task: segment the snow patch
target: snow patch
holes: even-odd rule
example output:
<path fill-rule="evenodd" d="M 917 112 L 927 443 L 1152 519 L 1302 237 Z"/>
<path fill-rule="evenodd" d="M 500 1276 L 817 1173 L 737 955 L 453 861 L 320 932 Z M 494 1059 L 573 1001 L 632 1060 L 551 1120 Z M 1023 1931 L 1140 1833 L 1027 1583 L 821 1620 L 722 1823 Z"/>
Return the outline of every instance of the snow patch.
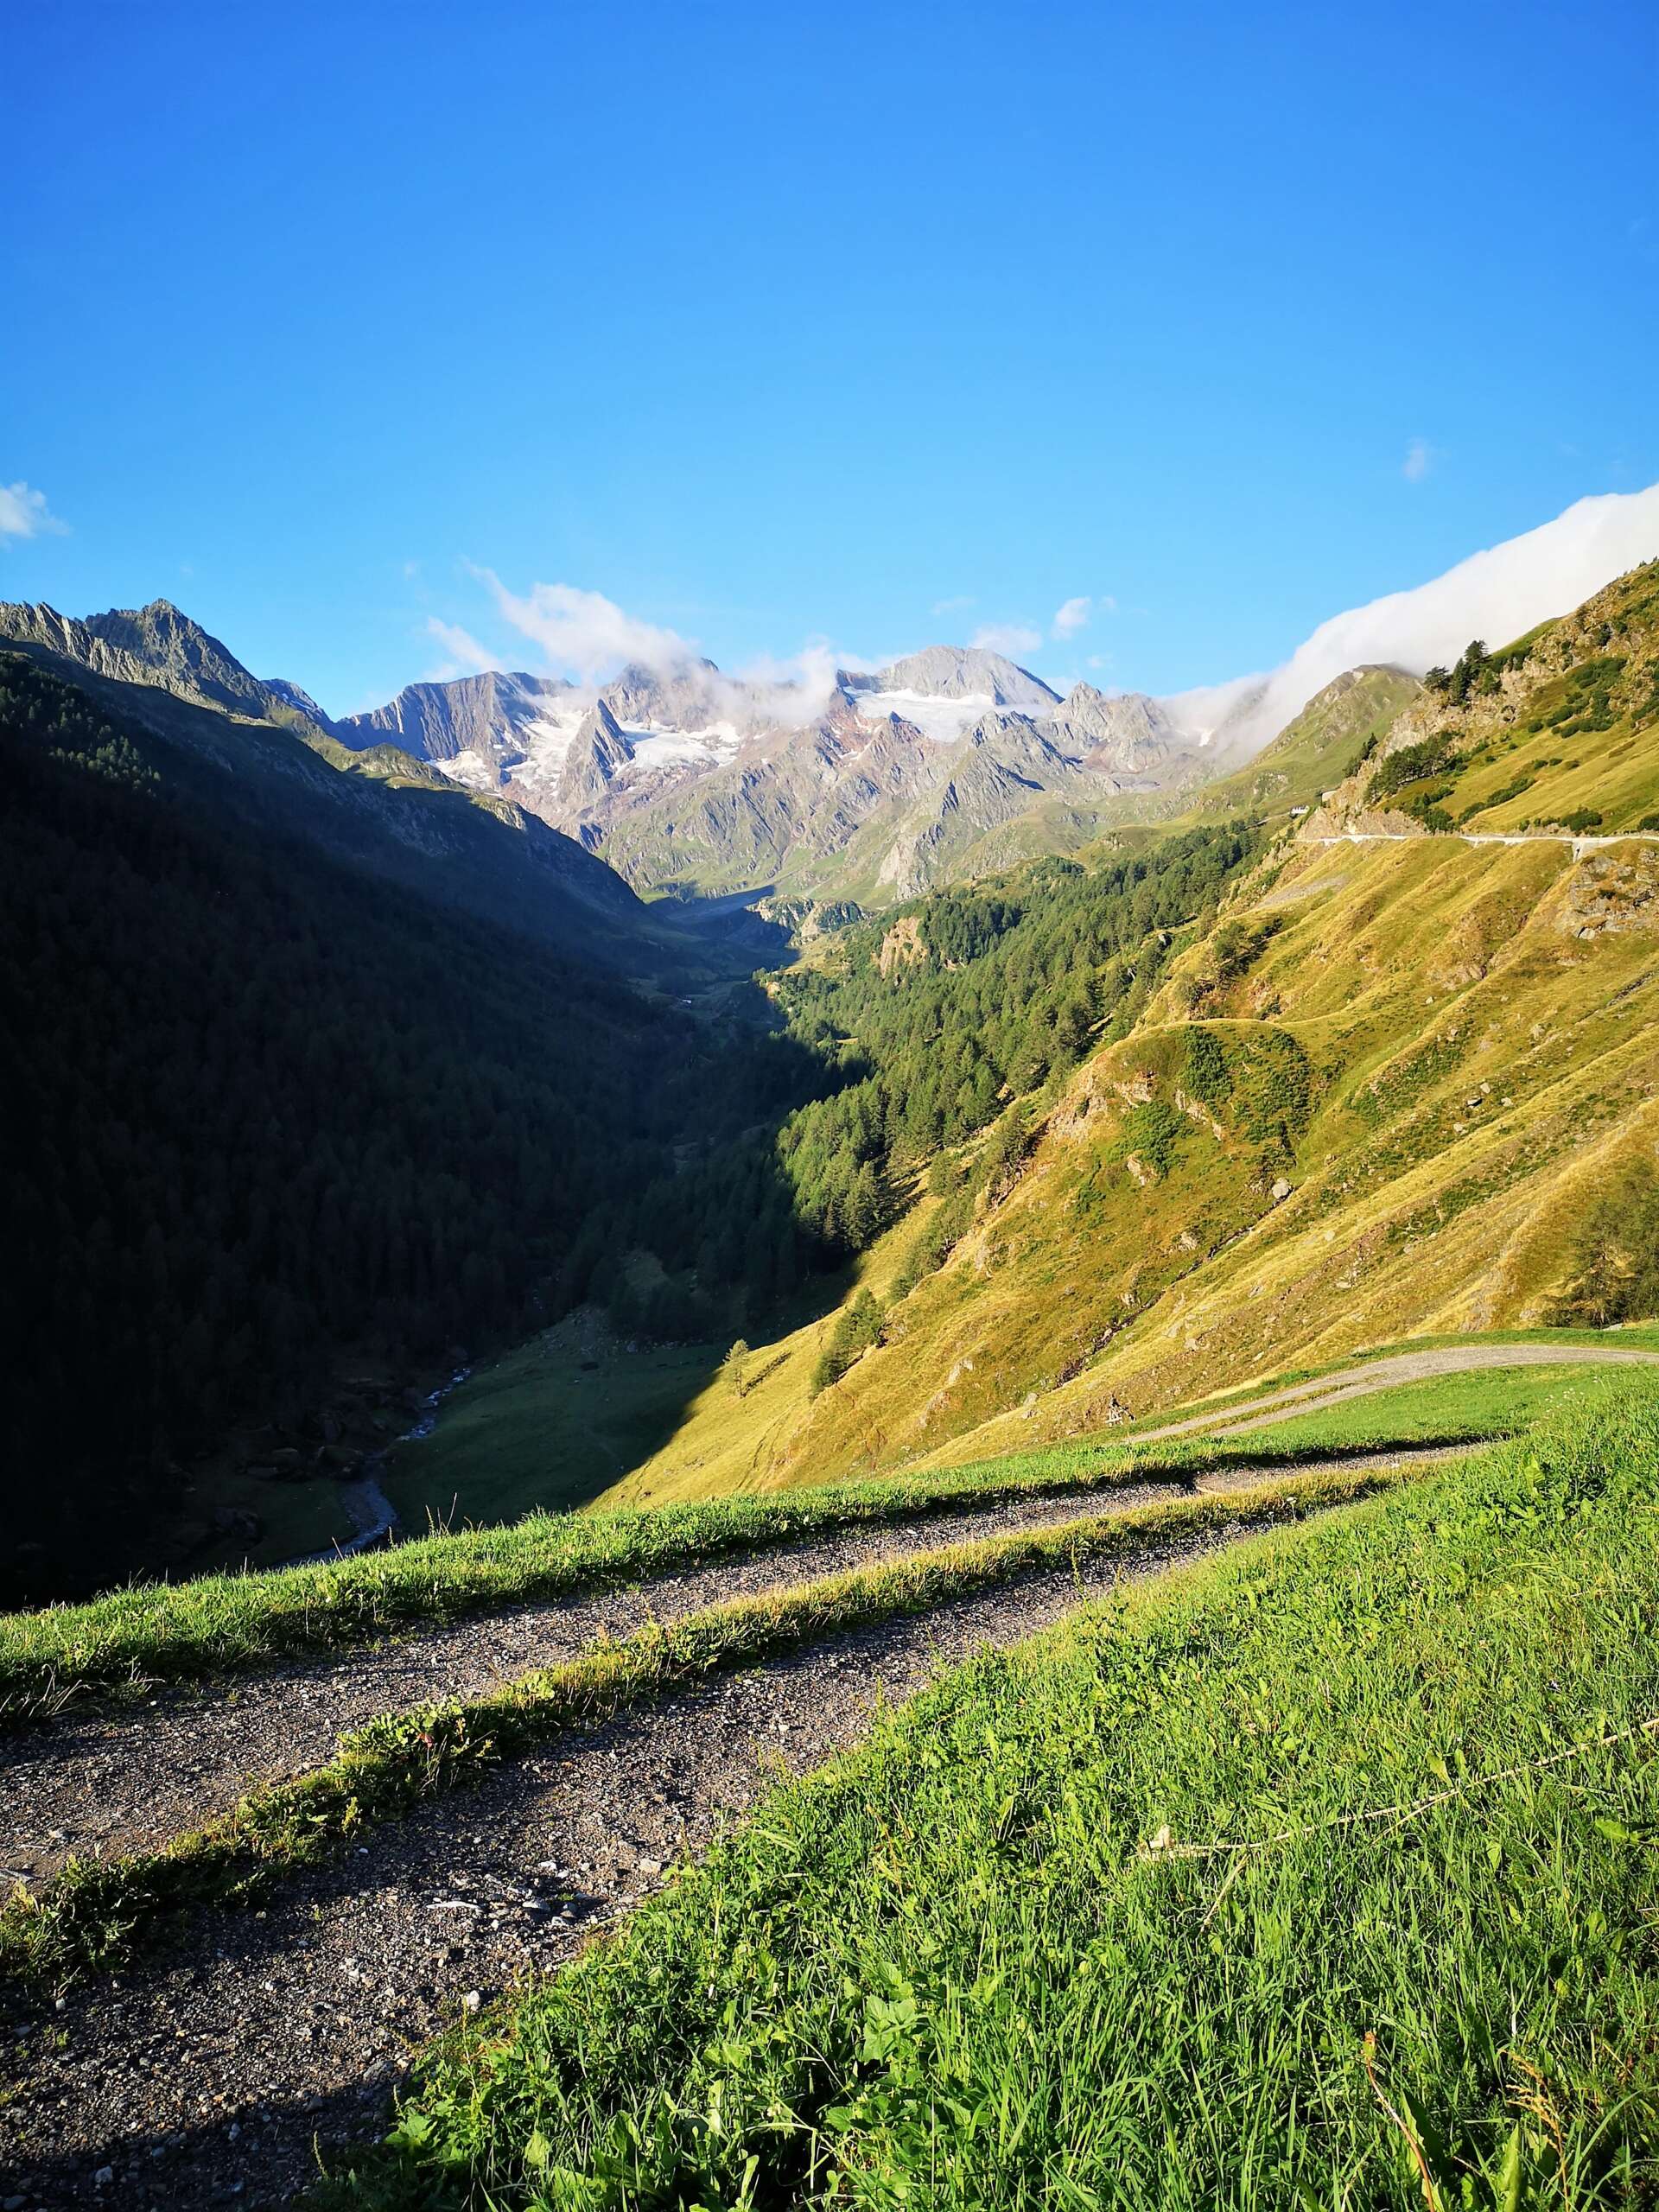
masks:
<path fill-rule="evenodd" d="M 957 698 L 943 698 L 902 690 L 855 695 L 855 710 L 861 721 L 879 721 L 896 715 L 915 727 L 928 739 L 940 744 L 952 743 L 975 721 L 996 709 L 989 695 L 970 695 Z"/>
<path fill-rule="evenodd" d="M 466 789 L 493 793 L 499 787 L 499 776 L 493 763 L 476 752 L 467 751 L 434 763 L 448 779 Z"/>
<path fill-rule="evenodd" d="M 633 766 L 649 772 L 689 765 L 710 767 L 731 757 L 739 747 L 739 733 L 730 722 L 719 722 L 700 729 L 672 730 L 652 725 L 639 727 L 621 725 L 633 751 Z"/>

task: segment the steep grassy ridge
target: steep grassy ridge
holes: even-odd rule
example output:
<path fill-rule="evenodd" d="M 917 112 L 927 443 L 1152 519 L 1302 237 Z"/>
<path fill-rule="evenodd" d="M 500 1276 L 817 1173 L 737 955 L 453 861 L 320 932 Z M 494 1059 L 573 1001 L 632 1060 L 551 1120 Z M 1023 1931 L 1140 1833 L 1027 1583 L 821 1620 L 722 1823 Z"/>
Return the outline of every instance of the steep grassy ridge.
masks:
<path fill-rule="evenodd" d="M 1317 801 L 1323 792 L 1345 779 L 1421 692 L 1418 680 L 1401 669 L 1369 665 L 1347 671 L 1322 690 L 1283 730 L 1246 766 L 1208 785 L 1181 807 L 1182 819 L 1226 819 L 1259 811 L 1273 817 Z"/>
<path fill-rule="evenodd" d="M 1545 625 L 1494 653 L 1470 654 L 1429 684 L 1361 770 L 1334 790 L 1317 827 L 1460 828 L 1484 835 L 1559 827 L 1593 835 L 1659 828 L 1654 729 L 1659 720 L 1659 561 L 1618 579 L 1562 620 Z"/>
<path fill-rule="evenodd" d="M 1588 2208 L 1645 2202 L 1659 2145 L 1656 1688 L 1651 1635 L 1659 1605 L 1659 1421 L 1649 1404 L 1578 1421 L 1358 1508 L 1128 1592 L 1039 1643 L 961 1669 L 830 1769 L 787 1788 L 618 1937 L 453 2038 L 417 2077 L 384 2162 L 330 2191 L 329 2202 L 378 2209 L 812 2204 L 1131 2207 Z"/>
<path fill-rule="evenodd" d="M 977 1429 L 973 1449 L 1005 1448 L 1020 1430 L 1047 1436 L 1098 1423 L 1114 1395 L 1137 1414 L 1291 1363 L 1308 1364 L 1414 1332 L 1535 1325 L 1546 1319 L 1570 1266 L 1574 1227 L 1591 1198 L 1659 1135 L 1652 1038 L 1659 904 L 1637 886 L 1614 928 L 1579 934 L 1586 870 L 1556 846 L 1478 849 L 1428 838 L 1362 854 L 1299 847 L 1242 897 L 1222 926 L 1274 931 L 1245 975 L 1217 985 L 1215 938 L 1190 956 L 1135 1033 L 1079 1070 L 1022 1179 L 941 1269 L 888 1315 L 886 1343 L 816 1403 L 788 1454 L 822 1471 L 921 1452 Z"/>
<path fill-rule="evenodd" d="M 1138 1416 L 1291 1365 L 1314 1364 L 1409 1334 L 1535 1325 L 1552 1319 L 1575 1273 L 1581 1226 L 1597 1201 L 1649 1172 L 1659 1136 L 1659 1057 L 1651 1042 L 1659 989 L 1659 848 L 1637 843 L 1574 855 L 1560 837 L 1496 847 L 1421 832 L 1393 844 L 1338 845 L 1288 836 L 1226 898 L 1215 925 L 1179 954 L 1132 1033 L 1088 1058 L 1044 1116 L 1041 1139 L 1007 1193 L 980 1211 L 947 1262 L 887 1311 L 882 1339 L 839 1382 L 758 1442 L 753 1479 L 772 1484 L 904 1461 L 976 1457 L 1098 1427 L 1115 1401 Z M 1509 662 L 1487 705 L 1522 724 L 1554 712 L 1564 657 L 1588 652 L 1611 623 L 1630 669 L 1648 670 L 1658 594 L 1644 570 Z M 1624 778 L 1624 812 L 1659 808 L 1659 748 L 1629 736 L 1635 705 L 1574 734 L 1583 788 Z"/>

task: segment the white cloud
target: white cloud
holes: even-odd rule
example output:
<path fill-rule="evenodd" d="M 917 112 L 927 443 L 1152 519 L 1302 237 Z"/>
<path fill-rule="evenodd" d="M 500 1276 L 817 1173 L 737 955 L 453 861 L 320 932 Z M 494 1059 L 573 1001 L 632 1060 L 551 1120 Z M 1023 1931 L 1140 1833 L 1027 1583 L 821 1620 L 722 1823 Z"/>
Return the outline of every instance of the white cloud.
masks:
<path fill-rule="evenodd" d="M 698 658 L 696 645 L 672 631 L 631 615 L 601 593 L 564 584 L 535 584 L 522 596 L 511 592 L 491 570 L 478 571 L 493 593 L 500 613 L 512 626 L 538 645 L 552 670 L 586 683 L 603 680 L 630 662 L 639 663 L 659 673 L 672 673 Z"/>
<path fill-rule="evenodd" d="M 963 611 L 974 606 L 976 602 L 974 596 L 968 594 L 958 594 L 940 599 L 932 603 L 931 611 L 934 615 L 938 616 Z"/>
<path fill-rule="evenodd" d="M 1254 750 L 1280 732 L 1318 691 L 1347 669 L 1364 664 L 1393 664 L 1420 676 L 1433 664 L 1450 664 L 1473 637 L 1497 648 L 1544 620 L 1569 612 L 1617 576 L 1659 554 L 1659 484 L 1639 493 L 1588 497 L 1531 531 L 1473 555 L 1428 583 L 1380 598 L 1322 623 L 1287 661 L 1267 677 L 1245 677 L 1168 702 L 1177 716 L 1196 728 L 1213 728 L 1230 709 L 1240 715 L 1225 734 L 1229 752 Z"/>
<path fill-rule="evenodd" d="M 1408 444 L 1401 471 L 1407 480 L 1414 483 L 1422 481 L 1430 472 L 1434 457 L 1433 448 L 1423 438 L 1414 438 Z"/>
<path fill-rule="evenodd" d="M 445 661 L 423 679 L 429 682 L 448 682 L 460 677 L 501 668 L 501 661 L 461 627 L 435 617 L 428 617 L 427 631 L 444 649 Z"/>
<path fill-rule="evenodd" d="M 850 664 L 823 639 L 810 640 L 798 654 L 781 660 L 765 655 L 744 666 L 734 680 L 721 677 L 717 681 L 731 693 L 734 720 L 746 714 L 787 726 L 798 726 L 813 719 L 830 702 L 839 669 Z M 861 665 L 855 658 L 850 665 Z"/>
<path fill-rule="evenodd" d="M 796 655 L 782 658 L 763 656 L 734 676 L 704 668 L 699 645 L 671 629 L 633 616 L 601 593 L 565 584 L 534 584 L 523 594 L 513 594 L 491 570 L 474 571 L 489 588 L 502 616 L 537 647 L 547 671 L 566 676 L 585 689 L 594 690 L 629 664 L 643 665 L 661 677 L 671 677 L 696 668 L 714 715 L 742 725 L 767 721 L 785 724 L 805 723 L 829 702 L 841 660 L 825 639 L 812 639 Z M 461 629 L 433 620 L 428 628 L 444 642 L 457 665 L 452 674 L 503 664 Z"/>
<path fill-rule="evenodd" d="M 26 539 L 46 534 L 67 534 L 68 526 L 50 512 L 44 493 L 19 480 L 0 487 L 0 541 L 11 537 Z"/>
<path fill-rule="evenodd" d="M 1068 639 L 1087 626 L 1092 618 L 1092 600 L 1088 594 L 1068 598 L 1052 615 L 1052 633 L 1056 639 Z"/>
<path fill-rule="evenodd" d="M 982 626 L 976 631 L 969 642 L 971 646 L 1011 657 L 1033 652 L 1043 643 L 1040 631 L 1017 624 L 989 624 Z"/>

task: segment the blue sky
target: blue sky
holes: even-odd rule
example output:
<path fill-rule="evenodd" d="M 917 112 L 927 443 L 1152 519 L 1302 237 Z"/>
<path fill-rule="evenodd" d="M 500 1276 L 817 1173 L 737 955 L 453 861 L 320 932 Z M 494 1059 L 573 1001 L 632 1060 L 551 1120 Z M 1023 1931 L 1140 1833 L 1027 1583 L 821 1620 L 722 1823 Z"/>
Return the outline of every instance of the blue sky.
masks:
<path fill-rule="evenodd" d="M 591 592 L 739 667 L 821 641 L 865 657 L 985 629 L 1042 633 L 1020 654 L 1047 673 L 1165 691 L 1274 664 L 1327 614 L 1422 578 L 1592 493 L 1659 480 L 1659 203 L 1651 156 L 1659 22 L 1649 0 L 1566 7 L 967 7 L 50 5 L 10 18 L 7 210 L 0 264 L 0 482 L 41 493 L 65 531 L 1 494 L 0 597 L 46 598 L 70 613 L 172 596 L 261 673 L 289 675 L 339 713 L 369 704 L 448 661 L 435 619 L 535 665 L 476 573 Z M 1082 598 L 1090 619 L 1056 639 L 1056 611 Z"/>

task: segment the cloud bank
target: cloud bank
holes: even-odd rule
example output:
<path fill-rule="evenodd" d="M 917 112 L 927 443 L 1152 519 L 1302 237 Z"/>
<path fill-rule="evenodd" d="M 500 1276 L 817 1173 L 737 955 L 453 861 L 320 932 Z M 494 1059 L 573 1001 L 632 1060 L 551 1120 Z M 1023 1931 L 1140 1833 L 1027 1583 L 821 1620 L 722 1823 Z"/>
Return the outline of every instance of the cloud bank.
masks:
<path fill-rule="evenodd" d="M 523 594 L 512 593 L 492 570 L 475 571 L 490 590 L 502 619 L 537 649 L 545 672 L 563 676 L 590 692 L 632 664 L 668 680 L 693 671 L 713 717 L 745 726 L 804 724 L 824 708 L 835 687 L 839 659 L 827 639 L 812 639 L 791 658 L 764 657 L 733 674 L 709 667 L 696 641 L 631 614 L 601 593 L 567 584 L 534 584 Z M 443 643 L 459 672 L 502 665 L 464 631 L 434 618 L 427 627 Z"/>
<path fill-rule="evenodd" d="M 1323 687 L 1349 668 L 1380 663 L 1402 667 L 1419 677 L 1433 665 L 1451 664 L 1473 637 L 1499 646 L 1544 620 L 1567 613 L 1615 577 L 1659 554 L 1659 484 L 1636 493 L 1598 495 L 1581 499 L 1548 524 L 1467 558 L 1431 582 L 1337 615 L 1319 626 L 1285 664 L 1268 674 L 1182 695 L 1166 702 L 1177 717 L 1197 729 L 1213 729 L 1225 718 L 1228 751 L 1253 751 L 1278 734 Z"/>

